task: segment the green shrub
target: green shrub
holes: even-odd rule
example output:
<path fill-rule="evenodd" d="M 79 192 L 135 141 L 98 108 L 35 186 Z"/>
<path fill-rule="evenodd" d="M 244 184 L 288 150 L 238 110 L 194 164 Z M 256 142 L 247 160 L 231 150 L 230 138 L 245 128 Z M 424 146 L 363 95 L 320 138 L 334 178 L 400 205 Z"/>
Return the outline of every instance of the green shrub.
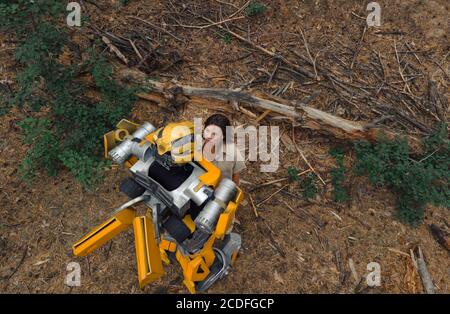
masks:
<path fill-rule="evenodd" d="M 302 197 L 306 199 L 310 199 L 314 198 L 319 191 L 319 188 L 317 182 L 317 176 L 313 173 L 309 173 L 303 177 L 300 177 L 298 174 L 299 170 L 292 166 L 289 166 L 287 171 L 289 179 L 292 182 L 298 182 L 299 186 L 301 190 Z"/>
<path fill-rule="evenodd" d="M 119 5 L 122 7 L 127 6 L 129 4 L 130 0 L 119 0 Z"/>
<path fill-rule="evenodd" d="M 54 134 L 51 129 L 51 124 L 49 120 L 44 118 L 37 119 L 30 117 L 18 123 L 18 125 L 22 128 L 24 136 L 24 143 L 25 143 L 31 146 L 24 158 L 21 166 L 19 170 L 25 180 L 30 181 L 33 179 L 36 169 L 45 169 L 50 176 L 53 176 L 57 174 L 57 166 L 59 163 L 58 154 L 59 148 L 59 144 Z"/>
<path fill-rule="evenodd" d="M 300 181 L 300 186 L 302 189 L 302 194 L 303 198 L 308 199 L 313 199 L 319 191 L 318 185 L 317 182 L 317 176 L 313 173 L 308 173 L 308 174 L 301 178 Z"/>
<path fill-rule="evenodd" d="M 101 176 L 104 169 L 110 165 L 110 162 L 106 160 L 104 161 L 98 161 L 86 155 L 80 153 L 76 151 L 69 150 L 65 150 L 59 157 L 63 163 L 63 165 L 71 171 L 75 177 L 83 186 L 87 187 L 91 187 L 96 185 L 101 182 Z"/>
<path fill-rule="evenodd" d="M 85 188 L 90 188 L 100 181 L 102 170 L 106 165 L 102 158 L 102 144 L 103 134 L 113 128 L 119 120 L 129 115 L 135 100 L 136 88 L 125 88 L 112 79 L 112 69 L 104 57 L 96 53 L 94 48 L 90 51 L 88 60 L 79 64 L 62 64 L 58 58 L 64 47 L 69 47 L 65 26 L 58 26 L 58 21 L 64 21 L 64 6 L 58 0 L 44 0 L 31 2 L 22 0 L 12 0 L 0 5 L 0 28 L 16 32 L 20 44 L 16 50 L 16 59 L 23 68 L 16 78 L 18 87 L 13 96 L 12 103 L 17 106 L 25 106 L 32 111 L 29 117 L 19 124 L 23 130 L 25 143 L 29 145 L 29 149 L 23 161 L 21 172 L 25 179 L 31 180 L 40 169 L 44 170 L 50 175 L 56 175 L 63 166 L 69 169 Z M 79 75 L 91 73 L 101 100 L 91 99 L 86 92 L 90 86 L 78 79 Z M 39 118 L 34 118 L 39 111 Z"/>
<path fill-rule="evenodd" d="M 408 143 L 405 139 L 399 138 L 392 140 L 381 138 L 377 143 L 359 142 L 355 144 L 356 160 L 353 170 L 358 175 L 365 175 L 373 185 L 391 189 L 397 195 L 397 218 L 415 227 L 423 221 L 426 204 L 442 205 L 450 208 L 450 191 L 449 187 L 450 169 L 450 148 L 448 138 L 447 126 L 443 124 L 438 127 L 435 133 L 424 140 L 424 153 L 415 160 L 410 158 Z"/>
<path fill-rule="evenodd" d="M 252 1 L 247 7 L 245 10 L 246 14 L 249 16 L 255 16 L 261 14 L 266 10 L 266 6 L 263 4 L 256 1 Z"/>
<path fill-rule="evenodd" d="M 6 92 L 5 92 L 0 89 L 0 116 L 2 116 L 8 113 L 10 110 L 12 106 L 11 107 L 11 102 L 10 95 Z M 1 89 L 1 85 L 0 87 Z"/>
<path fill-rule="evenodd" d="M 335 202 L 344 202 L 349 200 L 348 192 L 344 185 L 345 179 L 346 169 L 343 163 L 344 157 L 344 151 L 339 148 L 332 148 L 329 153 L 336 159 L 337 167 L 333 168 L 331 172 L 332 181 L 333 189 L 332 195 Z"/>
<path fill-rule="evenodd" d="M 291 182 L 299 180 L 298 171 L 299 170 L 292 166 L 289 166 L 287 171 L 289 179 Z"/>
<path fill-rule="evenodd" d="M 222 36 L 222 38 L 226 45 L 227 44 L 231 44 L 232 38 L 231 34 L 229 32 L 225 32 Z"/>

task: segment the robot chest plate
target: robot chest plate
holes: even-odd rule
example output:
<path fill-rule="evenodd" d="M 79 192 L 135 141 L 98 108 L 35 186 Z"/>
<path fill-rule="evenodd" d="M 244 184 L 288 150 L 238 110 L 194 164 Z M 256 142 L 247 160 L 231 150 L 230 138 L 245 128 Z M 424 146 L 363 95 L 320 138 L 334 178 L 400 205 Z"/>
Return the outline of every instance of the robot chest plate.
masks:
<path fill-rule="evenodd" d="M 158 178 L 153 178 L 148 175 L 149 169 L 154 161 L 155 160 L 149 160 L 145 162 L 139 160 L 130 170 L 135 177 L 136 181 L 146 188 L 146 193 L 151 196 L 146 204 L 152 208 L 157 208 L 158 205 L 160 209 L 169 208 L 179 217 L 183 217 L 190 206 L 190 201 L 194 201 L 198 206 L 205 202 L 211 194 L 211 189 L 206 186 L 202 186 L 199 177 L 206 172 L 201 168 L 194 164 L 190 175 L 176 187 L 171 190 L 168 189 L 159 182 Z"/>

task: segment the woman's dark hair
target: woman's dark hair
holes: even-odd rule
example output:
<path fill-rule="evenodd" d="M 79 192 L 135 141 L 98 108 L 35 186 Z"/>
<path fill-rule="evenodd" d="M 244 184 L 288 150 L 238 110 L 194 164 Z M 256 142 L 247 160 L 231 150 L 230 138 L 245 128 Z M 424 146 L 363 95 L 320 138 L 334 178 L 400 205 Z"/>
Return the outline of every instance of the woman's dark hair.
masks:
<path fill-rule="evenodd" d="M 228 142 L 227 134 L 226 132 L 226 128 L 227 126 L 231 126 L 230 120 L 225 116 L 221 114 L 214 114 L 207 118 L 207 119 L 205 123 L 205 128 L 210 125 L 215 125 L 221 128 L 224 140 L 224 142 Z"/>

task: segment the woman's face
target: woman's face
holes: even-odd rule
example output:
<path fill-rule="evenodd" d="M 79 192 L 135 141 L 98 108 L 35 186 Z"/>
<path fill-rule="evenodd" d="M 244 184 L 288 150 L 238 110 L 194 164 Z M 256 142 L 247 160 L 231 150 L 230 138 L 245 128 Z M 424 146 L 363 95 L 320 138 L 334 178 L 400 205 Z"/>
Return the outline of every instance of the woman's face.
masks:
<path fill-rule="evenodd" d="M 204 141 L 205 139 L 205 144 L 207 143 L 210 145 L 215 145 L 219 144 L 223 142 L 223 134 L 222 130 L 219 126 L 211 124 L 206 127 L 205 128 L 203 133 Z"/>

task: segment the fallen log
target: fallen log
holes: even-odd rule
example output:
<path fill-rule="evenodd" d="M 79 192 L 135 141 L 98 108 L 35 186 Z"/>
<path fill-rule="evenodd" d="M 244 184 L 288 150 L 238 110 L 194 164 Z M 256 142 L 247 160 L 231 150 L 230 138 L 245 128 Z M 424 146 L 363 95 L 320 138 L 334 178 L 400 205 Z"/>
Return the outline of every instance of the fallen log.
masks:
<path fill-rule="evenodd" d="M 427 267 L 422 251 L 420 247 L 418 247 L 418 254 L 417 258 L 413 252 L 412 253 L 413 262 L 417 270 L 422 281 L 423 286 L 426 293 L 429 294 L 435 294 L 435 290 L 433 282 L 430 274 Z"/>
<path fill-rule="evenodd" d="M 123 81 L 139 83 L 143 90 L 138 96 L 144 99 L 155 99 L 162 96 L 169 101 L 174 100 L 181 96 L 191 98 L 200 98 L 211 99 L 225 104 L 235 102 L 244 103 L 256 109 L 269 110 L 273 113 L 280 114 L 300 122 L 301 127 L 315 130 L 335 137 L 344 140 L 366 140 L 374 142 L 382 136 L 392 139 L 399 135 L 393 131 L 383 128 L 375 127 L 369 123 L 364 123 L 347 120 L 333 115 L 318 109 L 308 106 L 298 101 L 291 101 L 274 96 L 261 93 L 249 93 L 238 90 L 234 90 L 222 88 L 210 88 L 196 87 L 170 82 L 162 82 L 150 79 L 143 73 L 139 71 L 126 68 L 117 73 L 118 78 Z M 412 153 L 420 152 L 421 148 L 421 141 L 417 138 L 408 135 L 404 135 L 407 140 Z"/>
<path fill-rule="evenodd" d="M 450 254 L 450 240 L 448 239 L 447 238 L 443 230 L 441 230 L 438 226 L 434 224 L 429 224 L 428 227 L 433 237 L 440 245 L 443 248 Z"/>

